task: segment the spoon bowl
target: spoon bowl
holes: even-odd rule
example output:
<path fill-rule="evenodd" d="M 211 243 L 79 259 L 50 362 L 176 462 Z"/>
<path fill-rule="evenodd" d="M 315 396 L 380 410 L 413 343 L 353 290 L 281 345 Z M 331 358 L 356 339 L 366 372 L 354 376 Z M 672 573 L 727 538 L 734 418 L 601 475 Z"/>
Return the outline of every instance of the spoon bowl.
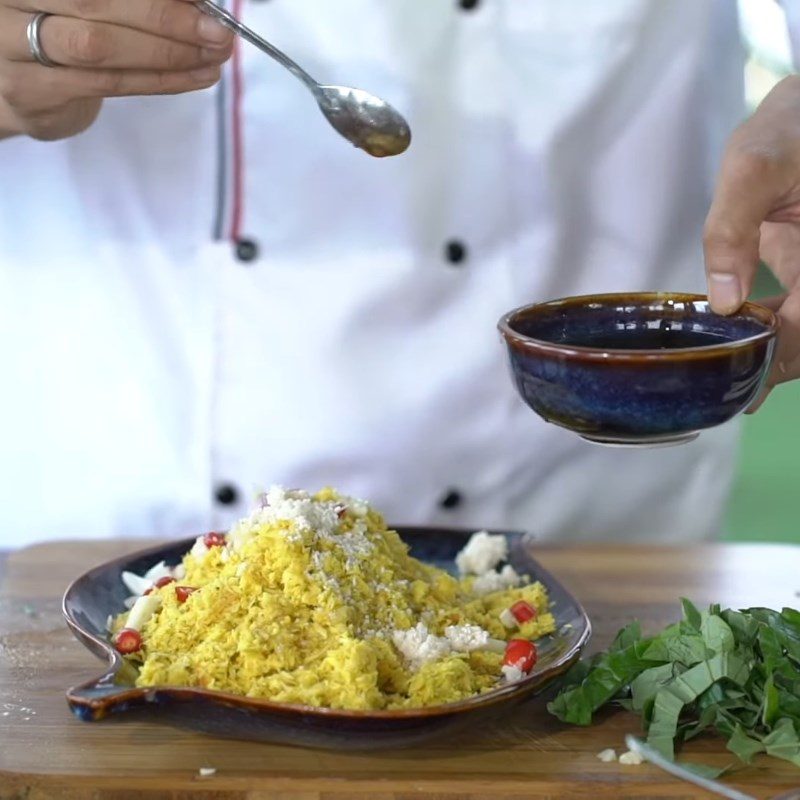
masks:
<path fill-rule="evenodd" d="M 375 157 L 397 156 L 409 148 L 411 140 L 410 127 L 402 115 L 387 102 L 365 91 L 344 86 L 322 85 L 284 53 L 242 23 L 226 10 L 210 0 L 196 0 L 195 4 L 199 9 L 282 65 L 307 87 L 314 96 L 323 114 L 336 131 L 355 146 Z"/>
<path fill-rule="evenodd" d="M 354 145 L 375 157 L 397 156 L 409 148 L 411 140 L 411 131 L 403 116 L 388 103 L 363 90 L 340 86 L 321 86 L 315 93 L 320 109 L 333 128 Z"/>

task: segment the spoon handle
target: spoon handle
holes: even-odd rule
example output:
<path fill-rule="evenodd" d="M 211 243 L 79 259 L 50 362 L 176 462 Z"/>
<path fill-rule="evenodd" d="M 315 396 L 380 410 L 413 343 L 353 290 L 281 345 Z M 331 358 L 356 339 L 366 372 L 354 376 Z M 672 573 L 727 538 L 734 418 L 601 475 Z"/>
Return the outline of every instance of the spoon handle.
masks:
<path fill-rule="evenodd" d="M 304 83 L 315 93 L 318 91 L 318 83 L 296 63 L 286 55 L 242 23 L 226 10 L 210 0 L 196 0 L 195 4 L 203 12 L 216 19 L 224 26 L 255 46 L 278 62 Z"/>
<path fill-rule="evenodd" d="M 627 735 L 624 740 L 630 750 L 639 754 L 646 760 L 674 776 L 703 788 L 712 793 L 734 800 L 757 800 L 751 796 L 719 782 L 692 772 L 676 763 L 669 761 L 647 744 L 632 735 Z"/>

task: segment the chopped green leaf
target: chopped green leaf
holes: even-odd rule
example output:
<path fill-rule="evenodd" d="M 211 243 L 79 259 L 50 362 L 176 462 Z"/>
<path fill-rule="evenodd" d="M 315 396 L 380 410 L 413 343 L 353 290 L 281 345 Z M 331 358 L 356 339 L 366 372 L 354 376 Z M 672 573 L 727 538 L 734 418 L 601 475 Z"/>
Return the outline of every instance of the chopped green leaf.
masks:
<path fill-rule="evenodd" d="M 744 762 L 749 764 L 755 755 L 766 751 L 766 747 L 762 742 L 747 735 L 741 725 L 737 725 L 727 744 L 727 748 Z"/>
<path fill-rule="evenodd" d="M 782 616 L 786 623 L 794 628 L 800 637 L 800 611 L 790 608 L 784 608 L 782 611 Z"/>
<path fill-rule="evenodd" d="M 694 762 L 681 761 L 680 766 L 697 775 L 712 780 L 716 780 L 730 770 L 732 765 L 728 765 L 721 768 Z"/>
<path fill-rule="evenodd" d="M 655 697 L 653 717 L 649 727 L 647 743 L 667 759 L 674 760 L 674 741 L 678 725 L 678 720 L 684 705 L 683 701 L 677 695 L 663 688 Z"/>
<path fill-rule="evenodd" d="M 795 663 L 800 664 L 800 629 L 790 613 L 791 609 L 786 609 L 781 613 L 769 609 L 757 608 L 748 611 L 756 620 L 762 622 L 776 633 L 778 640 L 788 656 L 793 659 Z"/>
<path fill-rule="evenodd" d="M 698 631 L 683 632 L 679 627 L 675 626 L 656 638 L 643 654 L 645 658 L 652 661 L 665 662 L 679 662 L 687 666 L 691 666 L 704 660 L 708 657 L 708 651 L 704 640 Z"/>
<path fill-rule="evenodd" d="M 750 646 L 755 638 L 759 628 L 759 623 L 751 616 L 742 612 L 730 610 L 725 610 L 719 614 L 729 626 L 734 634 L 735 638 L 737 642 L 746 646 Z"/>
<path fill-rule="evenodd" d="M 716 654 L 732 652 L 735 646 L 734 635 L 727 623 L 719 616 L 711 614 L 703 614 L 700 628 L 703 640 L 708 649 Z"/>
<path fill-rule="evenodd" d="M 562 679 L 560 685 L 560 689 L 562 692 L 569 688 L 580 685 L 592 670 L 594 664 L 589 660 L 582 660 L 575 663 L 567 672 Z"/>
<path fill-rule="evenodd" d="M 692 702 L 715 682 L 725 678 L 739 685 L 743 685 L 749 675 L 749 668 L 742 661 L 732 654 L 721 654 L 709 660 L 700 663 L 678 676 L 674 680 L 667 688 L 672 693 L 679 697 L 685 703 Z"/>
<path fill-rule="evenodd" d="M 780 712 L 780 697 L 777 689 L 774 684 L 773 676 L 769 675 L 764 685 L 761 715 L 762 724 L 768 729 L 772 727 L 778 719 Z"/>
<path fill-rule="evenodd" d="M 667 627 L 656 637 L 643 638 L 637 622 L 626 627 L 617 635 L 610 651 L 594 655 L 579 671 L 571 671 L 560 693 L 547 708 L 564 721 L 588 725 L 597 709 L 611 702 L 639 714 L 648 735 L 648 743 L 666 758 L 674 760 L 675 746 L 711 729 L 727 739 L 727 748 L 746 764 L 758 753 L 786 760 L 800 767 L 800 611 L 786 608 L 779 612 L 770 609 L 722 610 L 715 604 L 702 614 L 689 600 L 683 600 L 683 620 Z M 718 769 L 693 764 L 690 768 L 708 777 L 720 774 Z"/>
<path fill-rule="evenodd" d="M 778 634 L 770 627 L 763 623 L 759 623 L 757 640 L 763 662 L 764 669 L 767 675 L 777 672 L 785 674 L 791 678 L 798 674 L 784 654 L 784 649 Z"/>
<path fill-rule="evenodd" d="M 781 719 L 775 726 L 772 732 L 764 737 L 763 741 L 768 755 L 786 760 L 800 767 L 800 739 L 791 719 Z"/>
<path fill-rule="evenodd" d="M 642 711 L 649 700 L 653 699 L 659 690 L 667 683 L 672 680 L 675 674 L 675 667 L 670 663 L 648 669 L 638 675 L 631 683 L 632 711 Z"/>
<path fill-rule="evenodd" d="M 643 652 L 648 648 L 650 640 L 645 639 L 618 651 L 606 653 L 597 661 L 589 675 L 578 685 L 559 695 L 547 707 L 550 712 L 563 721 L 579 725 L 590 725 L 593 713 L 612 699 L 630 684 L 635 677 L 653 664 L 643 658 Z"/>
<path fill-rule="evenodd" d="M 681 598 L 684 620 L 693 628 L 699 631 L 701 626 L 701 615 L 698 609 L 687 598 Z"/>
<path fill-rule="evenodd" d="M 716 682 L 724 678 L 740 685 L 745 682 L 749 673 L 747 666 L 734 656 L 727 654 L 720 654 L 691 668 L 665 685 L 656 695 L 653 715 L 648 734 L 648 743 L 669 759 L 674 759 L 674 742 L 678 726 L 678 720 L 684 706 L 695 701 L 704 692 Z"/>
<path fill-rule="evenodd" d="M 783 688 L 780 684 L 781 679 L 779 675 L 776 679 L 779 705 L 779 716 L 790 718 L 794 722 L 795 726 L 800 728 L 800 691 L 791 692 L 789 689 Z"/>
<path fill-rule="evenodd" d="M 609 652 L 615 652 L 626 648 L 636 643 L 642 638 L 640 622 L 635 620 L 619 631 L 617 635 L 609 648 Z"/>

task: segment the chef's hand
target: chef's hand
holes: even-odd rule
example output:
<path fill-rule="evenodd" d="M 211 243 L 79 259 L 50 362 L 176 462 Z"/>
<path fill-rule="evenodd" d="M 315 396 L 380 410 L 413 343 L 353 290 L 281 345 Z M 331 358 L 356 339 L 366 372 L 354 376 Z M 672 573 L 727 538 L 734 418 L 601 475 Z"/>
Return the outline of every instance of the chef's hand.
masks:
<path fill-rule="evenodd" d="M 0 0 L 0 138 L 20 134 L 50 140 L 68 137 L 86 129 L 96 118 L 104 98 L 116 96 L 182 93 L 212 86 L 219 78 L 221 65 L 230 57 L 233 35 L 186 0 Z M 25 31 L 35 12 L 52 13 L 41 23 L 40 40 L 46 57 L 61 66 L 50 68 L 36 63 L 30 51 Z"/>
<path fill-rule="evenodd" d="M 800 377 L 800 75 L 785 79 L 767 96 L 754 115 L 734 132 L 728 143 L 713 202 L 706 222 L 704 244 L 710 301 L 714 310 L 726 314 L 734 313 L 749 295 L 761 259 L 768 266 L 786 290 L 786 294 L 766 301 L 779 315 L 781 324 L 774 366 L 767 383 L 767 393 L 778 383 Z"/>

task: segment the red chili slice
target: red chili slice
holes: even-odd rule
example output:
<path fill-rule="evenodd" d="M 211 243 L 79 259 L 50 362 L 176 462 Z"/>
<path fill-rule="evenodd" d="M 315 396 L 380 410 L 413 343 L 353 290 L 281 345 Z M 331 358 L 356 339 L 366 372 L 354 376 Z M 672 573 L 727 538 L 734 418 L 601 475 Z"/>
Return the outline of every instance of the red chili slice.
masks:
<path fill-rule="evenodd" d="M 114 641 L 115 647 L 120 654 L 127 655 L 140 651 L 142 647 L 142 637 L 139 631 L 128 628 L 124 628 L 118 632 Z"/>
<path fill-rule="evenodd" d="M 512 614 L 519 624 L 521 624 L 537 618 L 537 612 L 535 608 L 525 600 L 521 600 L 514 603 L 510 608 Z"/>
<path fill-rule="evenodd" d="M 535 646 L 532 642 L 521 639 L 512 639 L 507 644 L 503 662 L 504 665 L 518 667 L 523 673 L 529 673 L 533 668 L 537 660 L 537 651 Z"/>
<path fill-rule="evenodd" d="M 180 586 L 176 586 L 175 589 L 177 599 L 179 604 L 183 604 L 194 592 L 198 591 L 197 587 Z"/>
<path fill-rule="evenodd" d="M 206 547 L 208 548 L 224 546 L 226 542 L 225 534 L 214 532 L 210 532 L 203 537 L 203 541 Z"/>
<path fill-rule="evenodd" d="M 156 581 L 153 585 L 144 592 L 144 596 L 151 594 L 155 589 L 159 589 L 165 586 L 175 582 L 175 578 L 167 576 L 164 576 Z"/>

